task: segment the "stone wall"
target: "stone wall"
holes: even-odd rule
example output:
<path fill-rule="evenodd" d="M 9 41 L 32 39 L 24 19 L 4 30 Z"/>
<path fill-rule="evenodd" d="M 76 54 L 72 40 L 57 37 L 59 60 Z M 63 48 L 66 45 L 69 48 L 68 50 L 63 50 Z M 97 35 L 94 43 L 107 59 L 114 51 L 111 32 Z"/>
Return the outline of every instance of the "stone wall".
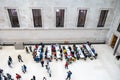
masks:
<path fill-rule="evenodd" d="M 113 21 L 116 8 L 117 1 L 118 0 L 18 0 L 0 0 L 0 40 L 3 42 L 10 43 L 22 41 L 20 42 L 37 42 L 41 41 L 46 42 L 62 42 L 66 41 L 73 42 L 84 42 L 88 41 L 95 42 L 104 42 L 109 41 L 109 37 L 110 37 L 108 34 L 109 29 L 113 26 Z M 42 17 L 43 27 L 41 28 L 34 28 L 33 21 L 32 13 L 32 9 L 41 9 L 42 11 Z M 8 14 L 7 9 L 17 9 L 20 26 L 20 28 L 12 28 L 10 22 Z M 55 25 L 56 19 L 55 17 L 56 9 L 65 9 L 65 24 L 64 28 L 56 28 Z M 87 14 L 86 18 L 85 27 L 81 28 L 76 27 L 77 25 L 78 13 L 79 9 L 87 9 Z M 102 10 L 105 9 L 109 10 L 108 16 L 106 20 L 105 26 L 102 28 L 97 28 L 97 24 L 99 19 L 100 11 Z M 109 34 L 111 33 L 110 31 Z"/>

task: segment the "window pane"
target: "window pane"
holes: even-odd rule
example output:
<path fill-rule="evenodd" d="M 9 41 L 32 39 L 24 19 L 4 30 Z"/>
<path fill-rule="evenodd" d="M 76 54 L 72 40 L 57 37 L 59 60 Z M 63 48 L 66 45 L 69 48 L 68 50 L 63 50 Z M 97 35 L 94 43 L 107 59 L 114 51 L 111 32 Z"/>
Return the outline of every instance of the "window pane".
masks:
<path fill-rule="evenodd" d="M 64 9 L 60 9 L 56 11 L 56 27 L 64 27 Z"/>
<path fill-rule="evenodd" d="M 88 10 L 79 10 L 78 20 L 77 27 L 84 27 L 86 17 L 87 11 Z"/>
<path fill-rule="evenodd" d="M 32 9 L 33 16 L 34 26 L 35 27 L 42 27 L 42 23 L 41 14 L 41 10 L 39 9 Z"/>
<path fill-rule="evenodd" d="M 99 18 L 98 27 L 104 27 L 106 19 L 107 18 L 108 10 L 101 10 L 101 13 Z"/>
<path fill-rule="evenodd" d="M 18 17 L 16 9 L 8 9 L 8 12 L 10 20 L 12 27 L 19 27 L 19 24 Z"/>
<path fill-rule="evenodd" d="M 119 25 L 117 29 L 118 32 L 120 32 L 120 22 Z"/>

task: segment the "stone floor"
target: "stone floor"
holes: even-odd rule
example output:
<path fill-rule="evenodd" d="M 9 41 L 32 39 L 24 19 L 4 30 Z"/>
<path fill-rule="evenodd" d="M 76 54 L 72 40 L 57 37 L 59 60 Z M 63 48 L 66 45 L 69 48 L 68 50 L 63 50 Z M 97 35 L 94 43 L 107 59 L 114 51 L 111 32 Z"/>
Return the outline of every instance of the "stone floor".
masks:
<path fill-rule="evenodd" d="M 46 76 L 47 80 L 65 80 L 67 73 L 68 70 L 67 70 L 64 68 L 65 60 L 61 61 L 57 61 L 53 60 L 50 64 L 51 69 L 52 73 L 52 77 L 49 77 L 45 68 L 46 67 L 41 67 L 41 64 L 34 61 L 32 57 L 32 53 L 28 54 L 27 54 L 25 50 L 15 50 L 14 46 L 3 46 L 3 48 L 4 49 L 0 50 L 0 68 L 4 70 L 4 74 L 9 73 L 10 73 L 15 80 L 15 74 L 18 73 L 22 76 L 22 79 L 20 80 L 30 80 L 34 74 L 36 76 L 36 80 L 42 80 L 44 76 L 45 78 Z M 84 60 L 78 60 L 69 66 L 69 70 L 73 71 L 72 72 L 71 80 L 120 80 L 120 61 L 117 61 L 113 55 L 113 49 L 109 46 L 105 44 L 95 44 L 93 46 L 98 54 L 98 58 L 93 60 L 90 60 L 89 57 L 86 61 Z M 13 68 L 9 68 L 9 66 L 7 64 L 8 56 L 11 56 L 13 59 L 13 65 L 12 63 Z M 24 63 L 27 67 L 27 73 L 22 73 L 21 68 L 21 67 Z M 24 62 L 19 63 L 17 57 L 18 54 L 21 54 L 22 57 Z"/>

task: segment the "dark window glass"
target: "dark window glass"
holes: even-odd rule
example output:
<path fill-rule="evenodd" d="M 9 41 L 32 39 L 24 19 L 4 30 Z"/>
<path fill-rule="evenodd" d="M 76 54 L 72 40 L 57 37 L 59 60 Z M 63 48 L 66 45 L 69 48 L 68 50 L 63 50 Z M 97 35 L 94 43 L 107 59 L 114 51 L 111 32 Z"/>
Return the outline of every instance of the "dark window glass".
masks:
<path fill-rule="evenodd" d="M 119 25 L 117 29 L 118 32 L 120 32 L 120 22 Z"/>
<path fill-rule="evenodd" d="M 62 9 L 60 9 L 56 11 L 56 27 L 64 27 L 64 11 L 66 10 Z"/>
<path fill-rule="evenodd" d="M 86 17 L 87 11 L 88 10 L 79 10 L 78 20 L 77 27 L 84 27 Z"/>
<path fill-rule="evenodd" d="M 104 27 L 106 19 L 107 18 L 108 10 L 101 10 L 101 13 L 99 18 L 98 27 Z"/>
<path fill-rule="evenodd" d="M 20 27 L 18 19 L 18 17 L 16 9 L 8 9 L 9 16 L 12 27 Z"/>
<path fill-rule="evenodd" d="M 41 10 L 39 9 L 32 9 L 33 16 L 34 26 L 35 27 L 42 27 L 42 23 L 41 14 Z"/>

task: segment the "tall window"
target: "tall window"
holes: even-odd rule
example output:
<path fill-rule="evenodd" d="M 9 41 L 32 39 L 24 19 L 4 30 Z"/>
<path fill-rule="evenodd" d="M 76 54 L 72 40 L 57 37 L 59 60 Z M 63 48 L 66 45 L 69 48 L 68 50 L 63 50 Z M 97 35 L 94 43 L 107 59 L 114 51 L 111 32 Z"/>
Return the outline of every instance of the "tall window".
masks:
<path fill-rule="evenodd" d="M 63 9 L 57 9 L 56 12 L 56 27 L 64 27 L 64 14 L 65 10 Z"/>
<path fill-rule="evenodd" d="M 87 11 L 88 10 L 79 10 L 78 20 L 77 27 L 84 27 L 86 17 Z"/>
<path fill-rule="evenodd" d="M 41 10 L 39 9 L 32 9 L 33 16 L 34 26 L 35 27 L 42 27 L 42 21 L 41 14 Z"/>
<path fill-rule="evenodd" d="M 98 27 L 104 27 L 106 19 L 107 18 L 108 10 L 101 10 L 101 13 L 99 18 Z"/>
<path fill-rule="evenodd" d="M 120 22 L 119 25 L 117 29 L 118 32 L 120 32 Z"/>
<path fill-rule="evenodd" d="M 8 9 L 8 12 L 10 20 L 12 27 L 20 27 L 18 17 L 16 9 Z"/>

